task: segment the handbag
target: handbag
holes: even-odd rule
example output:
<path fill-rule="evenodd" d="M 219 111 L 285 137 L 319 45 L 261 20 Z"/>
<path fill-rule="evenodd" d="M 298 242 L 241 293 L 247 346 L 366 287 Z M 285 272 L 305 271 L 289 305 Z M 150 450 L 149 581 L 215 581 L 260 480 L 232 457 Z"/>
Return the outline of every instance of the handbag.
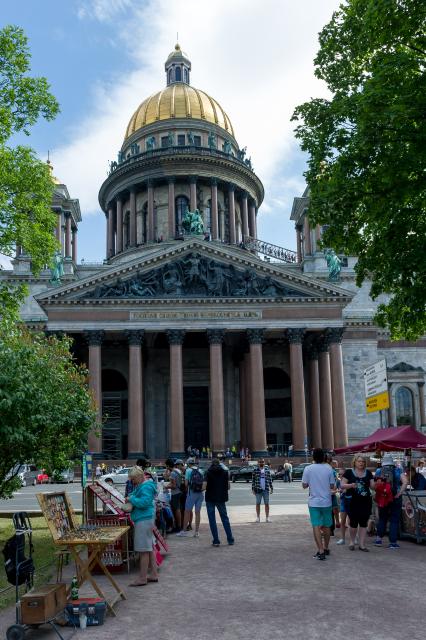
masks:
<path fill-rule="evenodd" d="M 133 509 L 133 505 L 131 502 L 127 502 L 120 506 L 123 512 L 130 513 Z"/>

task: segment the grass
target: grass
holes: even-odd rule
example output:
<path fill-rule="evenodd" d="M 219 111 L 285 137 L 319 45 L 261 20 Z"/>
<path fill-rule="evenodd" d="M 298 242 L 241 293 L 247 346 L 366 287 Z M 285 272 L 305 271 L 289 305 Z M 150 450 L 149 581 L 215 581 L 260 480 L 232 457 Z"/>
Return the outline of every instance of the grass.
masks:
<path fill-rule="evenodd" d="M 47 583 L 55 576 L 56 569 L 54 552 L 55 550 L 51 534 L 47 526 L 44 516 L 31 518 L 31 523 L 33 531 L 33 541 L 34 551 L 33 556 L 35 567 L 34 582 L 35 586 Z M 0 555 L 0 561 L 3 565 L 0 569 L 0 609 L 4 609 L 15 601 L 15 587 L 6 592 L 2 592 L 6 587 L 13 586 L 8 583 L 3 563 L 3 557 Z M 6 540 L 14 534 L 14 528 L 11 519 L 0 519 L 0 549 L 2 550 L 5 544 Z M 28 544 L 26 544 L 26 555 L 28 558 Z M 20 589 L 20 593 L 24 593 L 24 585 Z"/>

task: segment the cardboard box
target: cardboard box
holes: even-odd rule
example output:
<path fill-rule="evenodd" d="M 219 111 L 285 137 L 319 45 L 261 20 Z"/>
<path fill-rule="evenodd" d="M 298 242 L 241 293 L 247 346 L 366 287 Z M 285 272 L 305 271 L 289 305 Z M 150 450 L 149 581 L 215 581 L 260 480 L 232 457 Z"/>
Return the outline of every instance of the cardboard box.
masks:
<path fill-rule="evenodd" d="M 66 587 L 66 583 L 48 584 L 36 588 L 21 597 L 21 615 L 23 624 L 41 624 L 56 617 L 60 613 L 64 610 L 67 602 Z"/>

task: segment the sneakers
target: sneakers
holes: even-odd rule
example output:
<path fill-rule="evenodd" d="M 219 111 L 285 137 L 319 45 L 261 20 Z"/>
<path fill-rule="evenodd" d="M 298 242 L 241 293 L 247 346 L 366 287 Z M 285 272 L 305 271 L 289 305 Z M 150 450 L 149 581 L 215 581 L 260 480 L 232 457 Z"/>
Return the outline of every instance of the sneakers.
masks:
<path fill-rule="evenodd" d="M 183 531 L 184 530 L 180 531 L 180 532 L 176 534 L 176 537 L 187 537 L 189 536 L 189 532 L 187 531 Z"/>
<path fill-rule="evenodd" d="M 213 542 L 212 545 L 214 547 L 220 547 L 220 542 Z"/>
<path fill-rule="evenodd" d="M 268 523 L 272 522 L 271 521 L 269 517 L 266 517 L 266 522 Z"/>
<path fill-rule="evenodd" d="M 400 545 L 397 543 L 390 543 L 387 548 L 390 549 L 400 549 Z"/>
<path fill-rule="evenodd" d="M 232 541 L 228 541 L 228 545 L 230 546 L 234 545 L 235 541 L 233 539 Z"/>
<path fill-rule="evenodd" d="M 339 545 L 345 545 L 345 540 L 343 539 L 339 539 L 341 540 L 338 540 L 336 544 Z"/>
<path fill-rule="evenodd" d="M 313 557 L 318 560 L 324 561 L 326 559 L 326 555 L 324 551 L 324 553 L 320 553 L 319 550 Z"/>
<path fill-rule="evenodd" d="M 260 517 L 257 517 L 255 521 L 255 523 L 260 523 Z"/>
<path fill-rule="evenodd" d="M 199 533 L 197 530 L 193 535 L 194 538 L 199 538 Z"/>
<path fill-rule="evenodd" d="M 382 546 L 383 542 L 382 544 L 382 539 L 378 538 L 376 538 L 373 544 L 375 545 L 373 546 Z"/>

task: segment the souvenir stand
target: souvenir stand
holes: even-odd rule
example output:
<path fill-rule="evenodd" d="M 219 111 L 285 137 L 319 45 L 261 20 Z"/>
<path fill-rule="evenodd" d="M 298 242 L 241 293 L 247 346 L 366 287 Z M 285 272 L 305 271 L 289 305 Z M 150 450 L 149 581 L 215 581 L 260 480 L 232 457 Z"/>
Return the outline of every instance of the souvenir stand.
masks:
<path fill-rule="evenodd" d="M 121 599 L 126 599 L 125 594 L 111 575 L 104 563 L 103 558 L 106 548 L 113 545 L 129 531 L 129 526 L 113 526 L 105 527 L 87 524 L 79 525 L 77 521 L 69 498 L 66 492 L 49 493 L 37 494 L 38 501 L 45 517 L 55 545 L 66 548 L 75 562 L 78 574 L 78 583 L 79 587 L 86 582 L 90 583 L 100 598 L 104 600 L 109 611 L 115 616 L 114 605 Z M 108 599 L 92 574 L 95 567 L 104 574 L 117 594 L 112 600 Z M 66 594 L 69 595 L 71 588 L 69 587 Z"/>
<path fill-rule="evenodd" d="M 87 485 L 85 502 L 86 508 L 85 516 L 88 523 L 104 526 L 125 526 L 130 527 L 128 534 L 119 540 L 112 546 L 106 549 L 103 559 L 109 570 L 114 572 L 122 571 L 125 565 L 130 571 L 130 560 L 136 556 L 133 550 L 133 524 L 129 513 L 123 511 L 122 507 L 125 503 L 125 499 L 122 493 L 111 484 L 100 478 L 93 483 Z M 158 566 L 162 561 L 160 546 L 164 553 L 168 553 L 168 544 L 155 526 L 153 532 L 156 539 L 155 554 Z M 102 513 L 99 513 L 99 503 L 102 503 Z"/>
<path fill-rule="evenodd" d="M 403 501 L 401 531 L 402 537 L 416 540 L 417 544 L 426 542 L 426 491 L 414 490 L 408 490 L 402 495 Z"/>

